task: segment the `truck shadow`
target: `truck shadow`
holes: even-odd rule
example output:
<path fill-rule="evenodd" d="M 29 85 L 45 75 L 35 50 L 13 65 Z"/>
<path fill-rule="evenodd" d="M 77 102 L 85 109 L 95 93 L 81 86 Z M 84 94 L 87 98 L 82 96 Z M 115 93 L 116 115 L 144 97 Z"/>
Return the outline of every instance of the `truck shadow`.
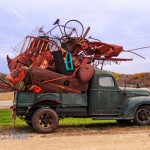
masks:
<path fill-rule="evenodd" d="M 102 133 L 117 132 L 115 131 L 119 132 L 119 131 L 123 132 L 127 130 L 133 130 L 135 128 L 139 128 L 139 126 L 136 126 L 132 123 L 129 125 L 118 124 L 117 122 L 110 122 L 106 123 L 95 123 L 81 124 L 75 125 L 77 124 L 63 125 L 59 125 L 59 126 L 54 133 L 51 134 L 58 136 L 56 135 L 75 135 L 88 134 Z M 15 130 L 17 132 L 21 132 L 23 131 L 32 134 L 38 134 L 33 128 L 27 125 L 24 125 L 20 126 L 13 126 L 8 129 L 11 130 Z M 5 130 L 7 130 L 7 127 L 6 129 L 2 128 Z"/>
<path fill-rule="evenodd" d="M 140 128 L 141 127 L 134 125 L 136 124 L 132 123 L 130 125 L 120 124 L 116 123 L 118 122 L 111 122 L 107 123 L 95 123 L 87 124 L 71 125 L 60 125 L 58 129 L 56 130 L 56 134 L 67 135 L 77 135 L 94 134 L 103 134 L 107 133 L 109 134 L 122 133 L 126 133 L 128 131 L 135 131 L 135 130 Z"/>
<path fill-rule="evenodd" d="M 136 125 L 133 123 L 126 125 L 128 124 L 120 124 L 116 122 L 109 122 L 107 123 L 93 123 L 85 124 L 73 125 L 75 124 L 69 125 L 60 125 L 60 128 L 71 128 L 69 127 L 76 128 L 80 128 L 95 129 L 99 129 L 100 130 L 112 128 L 117 128 L 115 127 L 120 128 L 125 127 L 123 128 L 128 127 L 133 127 Z"/>

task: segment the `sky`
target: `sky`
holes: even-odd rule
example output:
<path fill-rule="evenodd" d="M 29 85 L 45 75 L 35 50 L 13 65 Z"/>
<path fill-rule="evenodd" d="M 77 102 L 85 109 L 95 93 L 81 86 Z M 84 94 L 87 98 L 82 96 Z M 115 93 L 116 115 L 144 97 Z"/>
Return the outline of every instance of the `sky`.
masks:
<path fill-rule="evenodd" d="M 68 20 L 72 19 L 76 19 L 80 21 L 83 25 L 85 29 L 89 26 L 91 28 L 87 36 L 87 37 L 91 36 L 100 40 L 106 43 L 119 45 L 123 46 L 124 50 L 128 50 L 141 47 L 148 46 L 150 45 L 150 18 L 149 20 L 150 10 L 149 8 L 150 4 L 150 0 L 84 0 L 20 0 L 0 0 L 0 62 L 0 72 L 9 73 L 6 60 L 6 55 L 8 55 L 12 58 L 15 57 L 15 54 L 12 47 L 13 47 L 24 38 L 29 33 L 36 27 L 44 26 L 44 29 L 47 31 L 53 27 L 53 24 L 56 19 L 59 18 L 61 24 L 65 24 Z M 134 51 L 146 58 L 147 59 L 143 59 L 134 54 L 122 52 L 118 57 L 121 58 L 133 58 L 133 61 L 127 62 L 123 62 L 119 65 L 114 64 L 108 65 L 104 65 L 104 69 L 109 70 L 115 72 L 127 74 L 131 74 L 143 72 L 150 72 L 150 48 Z"/>

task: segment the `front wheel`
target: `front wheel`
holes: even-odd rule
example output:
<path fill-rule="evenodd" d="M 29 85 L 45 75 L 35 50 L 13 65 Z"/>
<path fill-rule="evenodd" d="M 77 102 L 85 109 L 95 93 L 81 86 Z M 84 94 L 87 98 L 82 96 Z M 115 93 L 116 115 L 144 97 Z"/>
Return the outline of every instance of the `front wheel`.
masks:
<path fill-rule="evenodd" d="M 54 110 L 47 108 L 41 108 L 37 110 L 34 114 L 32 118 L 32 123 L 33 127 L 37 132 L 42 133 L 47 133 L 52 132 L 57 128 L 59 123 L 59 119 L 57 114 Z"/>
<path fill-rule="evenodd" d="M 134 120 L 136 124 L 145 126 L 146 125 L 150 125 L 150 106 L 143 106 L 139 107 L 136 113 L 135 118 Z"/>

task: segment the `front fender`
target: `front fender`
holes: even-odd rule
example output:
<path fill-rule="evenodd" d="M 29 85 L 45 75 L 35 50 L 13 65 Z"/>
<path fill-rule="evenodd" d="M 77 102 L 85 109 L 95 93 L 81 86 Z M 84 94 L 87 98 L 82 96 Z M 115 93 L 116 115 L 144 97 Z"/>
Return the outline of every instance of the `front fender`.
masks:
<path fill-rule="evenodd" d="M 142 105 L 150 105 L 150 97 L 141 96 L 139 97 L 133 97 L 126 99 L 124 103 L 122 104 L 120 113 L 120 117 L 124 119 L 133 119 L 135 118 L 135 114 L 139 106 L 140 107 Z"/>

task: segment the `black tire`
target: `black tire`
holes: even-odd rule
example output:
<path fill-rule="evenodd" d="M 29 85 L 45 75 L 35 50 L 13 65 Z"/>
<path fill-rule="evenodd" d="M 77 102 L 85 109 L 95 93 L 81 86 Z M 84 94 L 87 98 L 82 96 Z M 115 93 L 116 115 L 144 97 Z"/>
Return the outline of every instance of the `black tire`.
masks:
<path fill-rule="evenodd" d="M 131 120 L 116 120 L 118 124 L 123 125 L 130 125 L 131 124 Z"/>
<path fill-rule="evenodd" d="M 41 108 L 39 109 L 33 114 L 32 121 L 33 128 L 38 132 L 41 133 L 48 133 L 52 132 L 57 128 L 59 123 L 59 119 L 57 114 L 54 110 L 47 108 Z"/>
<path fill-rule="evenodd" d="M 84 31 L 84 27 L 83 27 L 82 23 L 77 20 L 70 20 L 67 22 L 66 23 L 64 27 L 64 32 L 66 36 L 66 37 L 70 38 L 74 37 L 78 37 L 77 38 L 82 36 Z"/>
<path fill-rule="evenodd" d="M 149 125 L 150 125 L 150 106 L 142 106 L 138 108 L 135 115 L 135 119 L 134 120 L 136 124 L 144 126 Z"/>

